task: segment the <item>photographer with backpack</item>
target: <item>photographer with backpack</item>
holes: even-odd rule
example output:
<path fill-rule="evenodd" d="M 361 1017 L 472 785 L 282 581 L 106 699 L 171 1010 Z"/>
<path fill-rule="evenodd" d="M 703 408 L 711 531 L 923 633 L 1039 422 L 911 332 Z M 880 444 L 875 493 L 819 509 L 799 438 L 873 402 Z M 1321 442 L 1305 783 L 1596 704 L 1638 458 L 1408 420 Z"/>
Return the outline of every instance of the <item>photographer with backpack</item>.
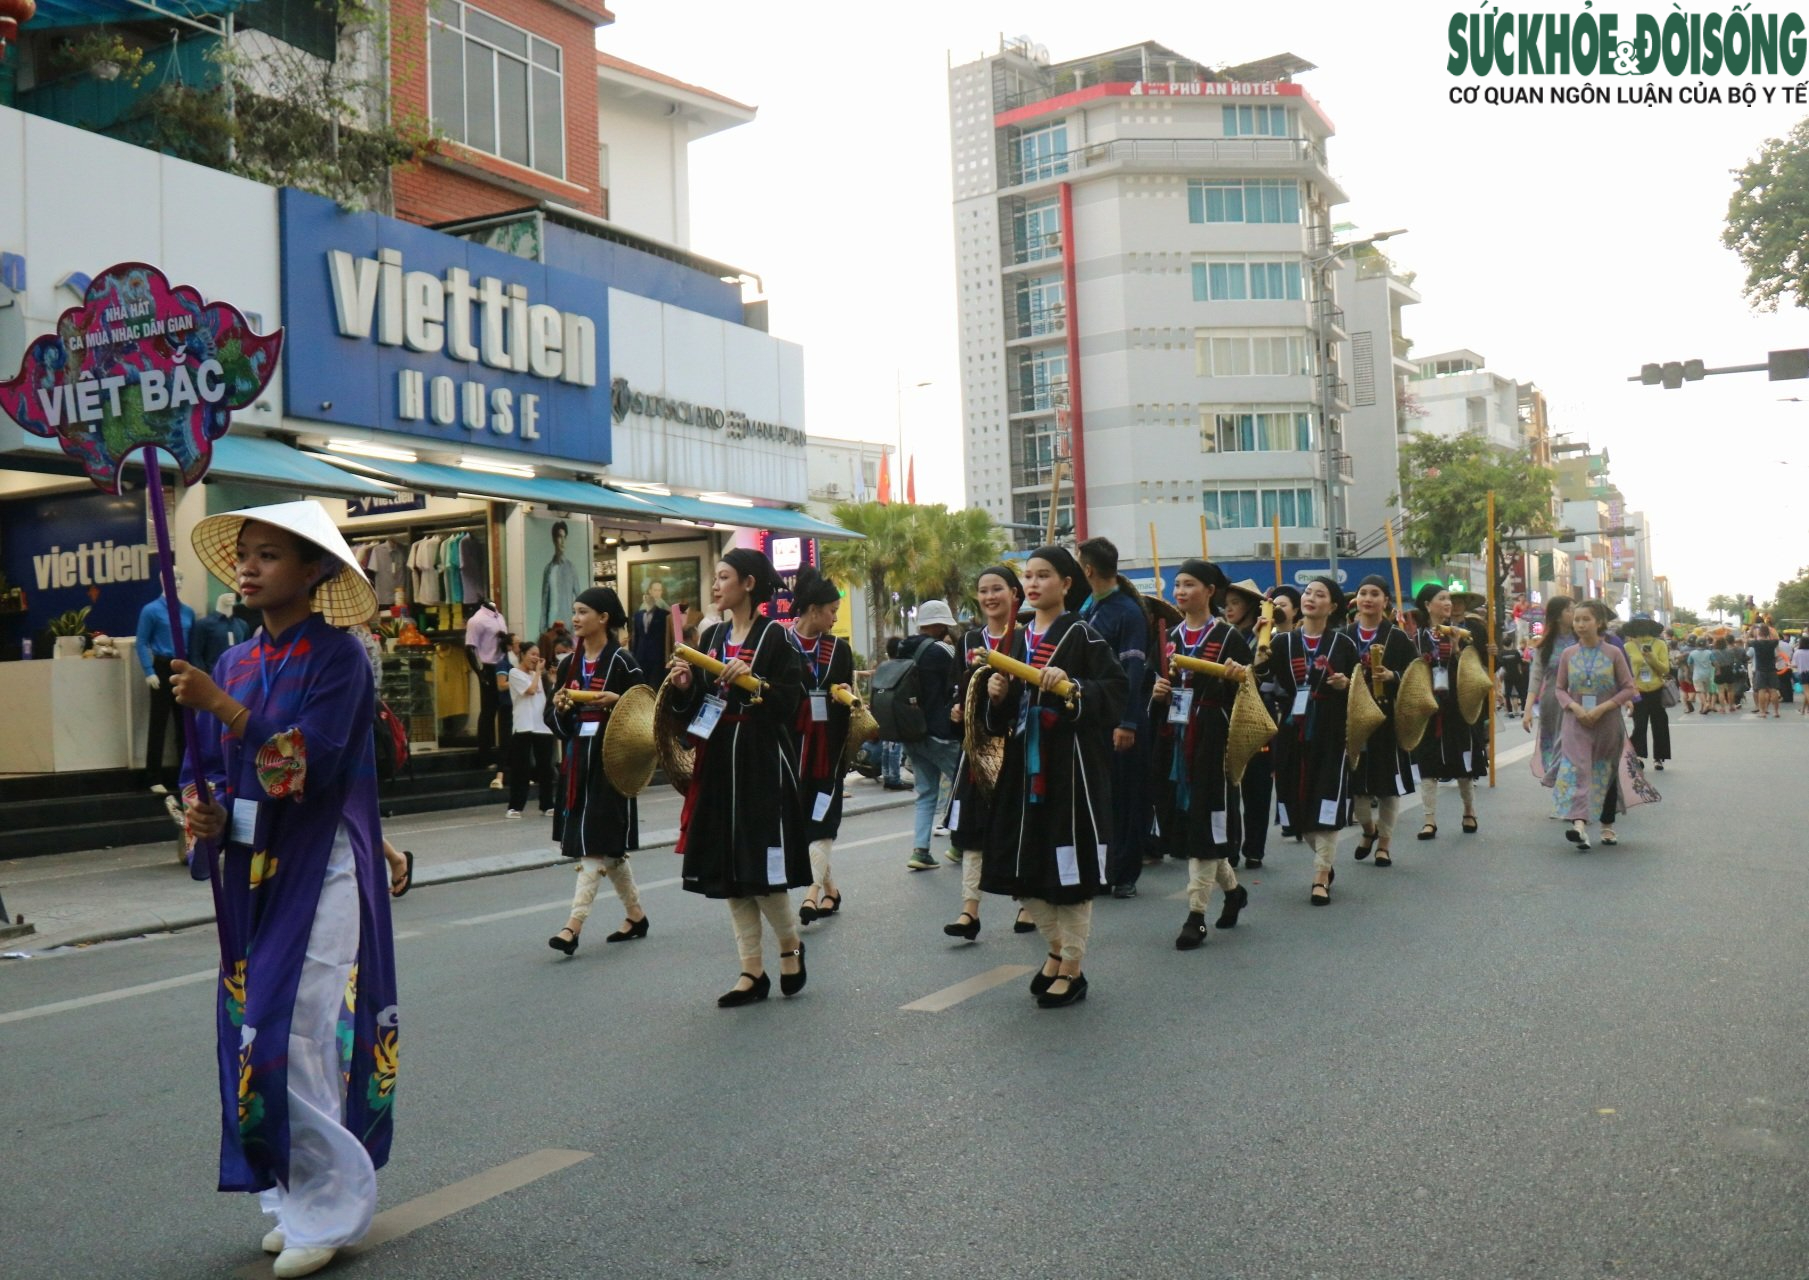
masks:
<path fill-rule="evenodd" d="M 907 865 L 913 871 L 934 869 L 937 865 L 929 848 L 936 817 L 946 797 L 944 783 L 952 790 L 960 756 L 960 736 L 950 717 L 957 676 L 954 646 L 948 641 L 956 621 L 947 603 L 934 599 L 917 607 L 916 621 L 920 634 L 901 643 L 897 658 L 890 658 L 875 671 L 872 683 L 871 709 L 880 726 L 881 741 L 903 743 L 914 773 L 916 799 L 913 850 Z"/>

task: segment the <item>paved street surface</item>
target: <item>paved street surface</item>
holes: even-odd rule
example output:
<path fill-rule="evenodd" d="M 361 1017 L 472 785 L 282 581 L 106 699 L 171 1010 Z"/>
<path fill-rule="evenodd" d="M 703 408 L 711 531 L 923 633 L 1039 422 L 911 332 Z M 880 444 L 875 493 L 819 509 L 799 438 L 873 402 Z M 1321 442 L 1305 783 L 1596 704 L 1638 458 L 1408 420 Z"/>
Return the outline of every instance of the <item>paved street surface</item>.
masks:
<path fill-rule="evenodd" d="M 1418 807 L 1406 810 L 1392 870 L 1352 862 L 1345 837 L 1331 909 L 1309 908 L 1307 851 L 1285 843 L 1256 874 L 1244 923 L 1191 955 L 1173 951 L 1185 872 L 1175 863 L 1146 874 L 1140 898 L 1097 905 L 1086 1004 L 1041 1012 L 1023 989 L 1038 941 L 1010 933 L 1010 904 L 990 899 L 977 945 L 940 935 L 959 907 L 956 870 L 907 874 L 908 809 L 868 812 L 846 823 L 839 859 L 845 914 L 808 929 L 810 982 L 802 996 L 726 1012 L 713 1005 L 737 972 L 725 907 L 679 891 L 669 850 L 635 857 L 653 927 L 646 941 L 605 947 L 615 903 L 605 895 L 575 959 L 545 947 L 569 900 L 570 871 L 553 867 L 426 887 L 397 905 L 404 1049 L 395 1158 L 383 1175 L 379 1238 L 325 1274 L 353 1277 L 1429 1277 L 1803 1277 L 1809 1269 L 1809 1138 L 1800 792 L 1789 779 L 1809 746 L 1809 723 L 1678 719 L 1676 767 L 1654 778 L 1667 800 L 1625 819 L 1621 848 L 1573 852 L 1519 755 L 1481 801 L 1482 834 L 1461 836 L 1455 788 L 1446 791 L 1437 842 L 1414 843 Z M 217 1121 L 212 1054 L 213 936 L 200 929 L 0 964 L 0 1272 L 10 1278 L 266 1276 L 254 1203 L 212 1192 Z M 486 825 L 463 837 L 472 854 L 529 839 Z"/>

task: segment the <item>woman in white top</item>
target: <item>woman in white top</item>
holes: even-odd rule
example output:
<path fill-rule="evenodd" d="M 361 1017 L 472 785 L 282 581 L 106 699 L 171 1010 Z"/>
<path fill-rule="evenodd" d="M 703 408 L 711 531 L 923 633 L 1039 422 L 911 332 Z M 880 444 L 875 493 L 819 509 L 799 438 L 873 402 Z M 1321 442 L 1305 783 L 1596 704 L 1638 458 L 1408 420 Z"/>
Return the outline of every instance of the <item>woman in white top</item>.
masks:
<path fill-rule="evenodd" d="M 512 704 L 512 731 L 510 742 L 508 818 L 521 817 L 528 797 L 530 777 L 535 783 L 542 815 L 553 812 L 552 769 L 555 737 L 545 718 L 548 685 L 545 655 L 536 644 L 522 642 L 517 660 L 510 667 L 506 677 Z"/>

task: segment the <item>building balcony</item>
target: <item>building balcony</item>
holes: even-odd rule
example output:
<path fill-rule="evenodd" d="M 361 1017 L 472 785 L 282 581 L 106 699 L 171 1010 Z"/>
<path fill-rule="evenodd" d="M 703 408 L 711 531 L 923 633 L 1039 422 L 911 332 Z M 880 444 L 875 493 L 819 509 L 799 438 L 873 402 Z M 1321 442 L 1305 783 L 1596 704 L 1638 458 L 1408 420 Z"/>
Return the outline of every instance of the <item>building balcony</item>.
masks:
<path fill-rule="evenodd" d="M 1007 320 L 1011 335 L 1007 340 L 1008 348 L 1066 339 L 1066 327 L 1065 306 L 1058 306 L 1021 311 L 1008 311 Z"/>
<path fill-rule="evenodd" d="M 1032 388 L 1028 393 L 1020 388 L 1011 389 L 1008 396 L 1008 413 L 1012 415 L 1051 414 L 1067 405 L 1067 386 L 1065 378 Z"/>
<path fill-rule="evenodd" d="M 1326 403 L 1325 407 L 1328 413 L 1337 414 L 1349 413 L 1352 408 L 1348 381 L 1341 378 L 1329 378 L 1324 380 L 1323 384 Z"/>
<path fill-rule="evenodd" d="M 1020 238 L 1008 236 L 1003 243 L 1003 273 L 1010 273 L 1023 268 L 1047 268 L 1060 265 L 1062 257 L 1062 241 L 1059 233 L 1049 233 L 1032 237 Z"/>
<path fill-rule="evenodd" d="M 1324 146 L 1311 138 L 1182 138 L 1160 139 L 1132 138 L 1101 141 L 1055 156 L 1039 157 L 1032 165 L 1011 164 L 1004 179 L 1007 189 L 1051 185 L 1080 175 L 1093 176 L 1113 172 L 1297 172 L 1304 171 L 1328 191 L 1329 203 L 1343 203 L 1347 197 L 1329 173 Z"/>
<path fill-rule="evenodd" d="M 1335 305 L 1321 304 L 1315 309 L 1323 336 L 1332 341 L 1348 341 L 1349 334 L 1346 328 L 1346 317 L 1343 309 Z"/>

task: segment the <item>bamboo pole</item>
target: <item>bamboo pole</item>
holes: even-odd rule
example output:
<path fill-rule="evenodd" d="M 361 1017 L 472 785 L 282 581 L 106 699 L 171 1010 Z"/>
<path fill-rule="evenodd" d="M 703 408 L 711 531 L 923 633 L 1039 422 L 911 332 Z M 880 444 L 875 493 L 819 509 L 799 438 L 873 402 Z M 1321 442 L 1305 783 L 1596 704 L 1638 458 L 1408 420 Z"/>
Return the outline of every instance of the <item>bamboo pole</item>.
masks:
<path fill-rule="evenodd" d="M 1405 601 L 1403 595 L 1392 516 L 1385 523 L 1391 571 L 1393 582 L 1396 614 L 1398 618 L 1405 608 Z"/>
<path fill-rule="evenodd" d="M 680 657 L 714 677 L 720 677 L 727 665 L 714 657 L 684 644 L 674 645 L 674 655 Z M 743 674 L 735 679 L 736 687 L 748 693 L 758 696 L 764 691 L 764 682 L 750 674 Z"/>
<path fill-rule="evenodd" d="M 1149 528 L 1152 556 L 1152 562 L 1155 578 L 1155 596 L 1159 599 L 1163 599 L 1164 591 L 1159 552 L 1157 544 L 1156 524 L 1151 520 Z"/>
<path fill-rule="evenodd" d="M 1201 544 L 1201 559 L 1210 560 L 1207 516 L 1202 512 L 1199 517 Z"/>
<path fill-rule="evenodd" d="M 1041 685 L 1042 670 L 1031 665 L 993 650 L 989 650 L 983 657 L 988 666 L 1010 677 L 1034 686 Z M 1079 691 L 1072 680 L 1064 679 L 1054 686 L 1053 693 L 1071 704 Z"/>
<path fill-rule="evenodd" d="M 1280 536 L 1279 511 L 1273 516 L 1272 533 L 1272 545 L 1275 576 L 1277 586 L 1283 585 L 1282 576 L 1282 550 Z"/>
<path fill-rule="evenodd" d="M 1173 666 L 1179 669 L 1223 679 L 1232 678 L 1229 669 L 1225 664 L 1209 660 L 1192 657 L 1185 654 L 1175 653 L 1171 659 Z"/>
<path fill-rule="evenodd" d="M 1497 785 L 1496 767 L 1498 711 L 1496 705 L 1498 670 L 1497 654 L 1496 593 L 1497 534 L 1496 529 L 1496 492 L 1490 489 L 1487 495 L 1487 560 L 1486 611 L 1488 639 L 1485 651 L 1488 664 L 1491 689 L 1489 708 L 1489 784 L 1492 789 Z"/>

